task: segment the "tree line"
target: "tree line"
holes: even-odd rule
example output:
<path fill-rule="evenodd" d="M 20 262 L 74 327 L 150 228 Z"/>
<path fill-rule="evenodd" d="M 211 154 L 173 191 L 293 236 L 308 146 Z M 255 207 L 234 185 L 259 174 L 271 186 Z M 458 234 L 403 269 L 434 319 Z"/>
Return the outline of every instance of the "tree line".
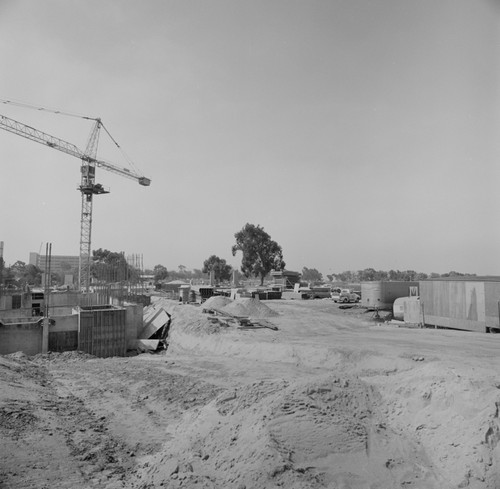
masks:
<path fill-rule="evenodd" d="M 271 270 L 283 270 L 285 266 L 282 249 L 261 226 L 247 223 L 241 230 L 235 233 L 235 244 L 230 248 L 234 257 L 238 252 L 242 253 L 241 271 L 236 271 L 223 259 L 212 253 L 204 262 L 202 269 L 189 270 L 180 264 L 177 271 L 168 271 L 164 265 L 158 264 L 153 269 L 143 271 L 149 275 L 153 275 L 155 281 L 180 279 L 187 280 L 205 277 L 212 272 L 217 282 L 229 281 L 234 273 L 241 279 L 241 274 L 245 277 L 259 277 L 262 285 Z M 101 248 L 92 252 L 91 273 L 93 283 L 127 282 L 136 283 L 140 280 L 142 271 L 128 263 L 123 252 L 116 252 Z M 0 258 L 0 285 L 15 288 L 22 288 L 28 285 L 33 286 L 40 286 L 42 281 L 42 270 L 37 266 L 18 260 L 11 267 L 6 267 L 3 258 Z M 61 285 L 64 281 L 64 275 L 72 273 L 77 276 L 78 270 L 65 269 L 62 274 L 51 274 L 51 285 Z"/>
<path fill-rule="evenodd" d="M 242 276 L 248 278 L 252 277 L 259 278 L 261 285 L 272 270 L 283 270 L 285 265 L 281 246 L 259 225 L 247 223 L 241 230 L 235 233 L 235 243 L 231 248 L 232 255 L 236 256 L 237 252 L 242 252 L 241 270 L 233 270 L 232 266 L 228 264 L 226 260 L 214 254 L 210 255 L 204 262 L 201 270 L 202 274 L 213 274 L 216 282 L 221 283 L 231 281 L 233 274 L 236 274 L 236 281 L 240 280 Z M 175 275 L 180 278 L 187 278 L 185 271 L 181 275 L 170 272 L 162 265 L 155 265 L 153 272 L 155 281 L 164 280 L 168 277 L 173 280 Z"/>
<path fill-rule="evenodd" d="M 414 281 L 425 280 L 430 278 L 451 277 L 457 277 L 476 276 L 476 274 L 466 274 L 454 271 L 441 274 L 435 273 L 428 274 L 411 270 L 393 270 L 385 271 L 372 268 L 355 271 L 345 271 L 340 273 L 328 274 L 326 276 L 328 282 L 356 283 L 374 281 Z M 311 268 L 303 267 L 301 274 L 301 281 L 311 283 L 317 285 L 325 282 L 322 274 L 316 268 Z"/>
<path fill-rule="evenodd" d="M 357 271 L 349 271 L 328 275 L 327 276 L 330 281 L 336 281 L 350 283 L 354 283 L 372 281 L 415 281 L 444 277 L 457 277 L 476 276 L 476 274 L 469 274 L 452 271 L 443 274 L 435 273 L 434 272 L 429 274 L 415 271 L 413 270 L 406 270 L 402 271 L 398 270 L 391 270 L 387 271 L 377 270 L 371 268 Z"/>
<path fill-rule="evenodd" d="M 259 278 L 261 286 L 272 270 L 280 271 L 286 269 L 281 246 L 259 225 L 247 223 L 243 228 L 234 234 L 235 242 L 230 251 L 234 257 L 240 252 L 242 256 L 240 270 L 234 270 L 225 259 L 213 254 L 205 260 L 201 269 L 188 270 L 184 265 L 179 265 L 177 270 L 168 270 L 164 265 L 158 264 L 151 270 L 141 271 L 128 263 L 123 252 L 115 252 L 101 248 L 92 252 L 91 276 L 94 283 L 126 282 L 139 283 L 142 273 L 153 276 L 155 282 L 179 279 L 183 280 L 204 279 L 209 274 L 213 273 L 216 283 L 222 283 L 230 281 L 235 273 L 238 282 L 243 277 L 248 278 L 252 277 Z M 326 275 L 328 282 L 357 283 L 371 281 L 417 281 L 432 278 L 460 276 L 475 276 L 475 274 L 466 274 L 453 271 L 443 274 L 417 272 L 413 270 L 393 270 L 385 271 L 368 268 L 363 270 L 334 273 Z M 6 267 L 2 257 L 0 259 L 0 285 L 18 287 L 29 285 L 41 285 L 42 272 L 38 267 L 18 260 L 11 267 Z M 325 282 L 323 275 L 316 269 L 303 267 L 301 275 L 302 281 L 317 284 Z M 63 274 L 51 276 L 52 284 L 58 285 L 64 282 Z M 64 273 L 78 274 L 78 270 L 65 270 Z"/>

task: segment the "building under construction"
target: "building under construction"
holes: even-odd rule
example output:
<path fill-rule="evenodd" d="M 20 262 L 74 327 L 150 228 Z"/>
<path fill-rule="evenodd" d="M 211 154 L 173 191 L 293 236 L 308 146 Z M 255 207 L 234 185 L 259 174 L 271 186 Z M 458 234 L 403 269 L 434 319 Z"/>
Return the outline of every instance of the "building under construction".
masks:
<path fill-rule="evenodd" d="M 48 293 L 40 288 L 29 291 L 12 291 L 0 294 L 0 354 L 7 354 L 21 351 L 28 355 L 32 355 L 40 353 L 79 350 L 101 357 L 125 355 L 127 348 L 134 343 L 143 327 L 143 304 L 120 301 L 99 292 L 83 294 L 77 292 L 57 293 Z"/>

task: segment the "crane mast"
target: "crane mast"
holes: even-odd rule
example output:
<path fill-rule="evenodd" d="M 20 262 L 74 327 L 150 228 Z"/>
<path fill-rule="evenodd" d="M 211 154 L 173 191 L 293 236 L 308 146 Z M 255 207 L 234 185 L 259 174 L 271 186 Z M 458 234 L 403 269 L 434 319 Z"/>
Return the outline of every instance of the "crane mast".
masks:
<path fill-rule="evenodd" d="M 149 178 L 140 175 L 127 169 L 119 167 L 109 162 L 97 159 L 97 150 L 102 123 L 101 119 L 97 118 L 88 140 L 86 148 L 84 152 L 71 143 L 67 142 L 10 118 L 0 115 L 0 128 L 70 155 L 81 159 L 81 182 L 79 188 L 81 195 L 80 244 L 79 255 L 79 271 L 78 282 L 80 291 L 88 292 L 90 284 L 92 214 L 93 210 L 93 196 L 108 193 L 101 184 L 95 184 L 95 167 L 101 167 L 116 174 L 135 180 L 142 186 L 149 186 L 151 182 Z"/>
<path fill-rule="evenodd" d="M 96 194 L 106 193 L 102 186 L 95 183 L 95 156 L 96 158 L 101 122 L 98 118 L 89 137 L 85 153 L 91 158 L 87 161 L 82 158 L 81 173 L 81 183 L 79 189 L 81 193 L 80 245 L 79 246 L 79 272 L 78 277 L 79 291 L 89 291 L 91 271 L 90 269 L 91 263 L 91 240 L 93 205 L 93 195 Z"/>

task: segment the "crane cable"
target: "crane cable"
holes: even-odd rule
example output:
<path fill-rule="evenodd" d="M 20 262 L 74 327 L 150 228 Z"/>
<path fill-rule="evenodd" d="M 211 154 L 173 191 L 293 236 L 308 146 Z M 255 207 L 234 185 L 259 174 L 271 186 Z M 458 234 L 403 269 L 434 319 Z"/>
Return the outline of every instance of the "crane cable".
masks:
<path fill-rule="evenodd" d="M 33 109 L 42 112 L 48 112 L 56 114 L 79 118 L 87 120 L 100 121 L 100 124 L 104 129 L 110 138 L 116 146 L 129 165 L 133 168 L 136 173 L 140 173 L 137 168 L 131 159 L 124 151 L 118 143 L 113 137 L 107 129 L 99 118 L 90 117 L 79 114 L 67 112 L 55 109 L 48 108 L 24 102 L 13 100 L 0 99 L 0 103 L 7 105 L 11 105 L 20 107 L 25 108 Z"/>
<path fill-rule="evenodd" d="M 129 156 L 127 155 L 118 143 L 110 133 L 101 121 L 100 124 L 101 126 L 105 131 L 116 146 L 129 165 L 133 168 L 136 173 L 138 174 L 140 173 Z"/>
<path fill-rule="evenodd" d="M 38 111 L 49 112 L 56 114 L 68 116 L 90 120 L 96 121 L 99 119 L 80 114 L 72 113 L 50 108 L 43 107 L 19 101 L 12 100 L 0 99 L 0 103 L 7 105 L 11 105 L 20 107 L 33 109 Z"/>

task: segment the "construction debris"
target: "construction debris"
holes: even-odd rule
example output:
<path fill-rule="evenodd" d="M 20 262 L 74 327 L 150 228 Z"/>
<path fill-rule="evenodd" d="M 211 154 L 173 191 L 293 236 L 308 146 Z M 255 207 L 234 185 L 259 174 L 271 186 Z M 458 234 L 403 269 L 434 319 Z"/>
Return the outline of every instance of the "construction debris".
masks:
<path fill-rule="evenodd" d="M 233 301 L 227 297 L 215 296 L 205 302 L 203 310 L 214 315 L 211 321 L 216 322 L 224 326 L 236 325 L 241 329 L 267 328 L 277 330 L 278 328 L 264 318 L 277 316 L 278 314 L 260 301 L 258 298 L 240 298 Z"/>

